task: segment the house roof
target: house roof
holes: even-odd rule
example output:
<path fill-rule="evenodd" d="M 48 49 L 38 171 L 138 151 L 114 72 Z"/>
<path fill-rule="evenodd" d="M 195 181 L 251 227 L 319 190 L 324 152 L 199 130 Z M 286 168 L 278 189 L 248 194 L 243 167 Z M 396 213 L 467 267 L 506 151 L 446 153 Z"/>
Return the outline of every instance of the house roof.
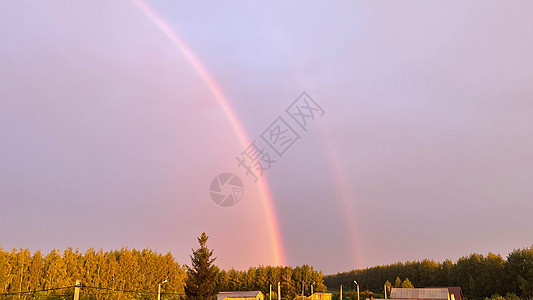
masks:
<path fill-rule="evenodd" d="M 455 300 L 461 300 L 463 299 L 463 295 L 461 287 L 445 287 L 448 289 L 450 296 L 450 300 L 453 293 Z M 426 287 L 429 288 L 443 288 L 441 287 Z"/>
<path fill-rule="evenodd" d="M 232 298 L 251 297 L 257 297 L 258 294 L 263 292 L 259 291 L 230 291 L 228 292 L 220 292 L 217 296 L 218 299 L 228 298 Z"/>
<path fill-rule="evenodd" d="M 392 288 L 390 296 L 391 299 L 437 299 L 448 300 L 448 288 Z"/>

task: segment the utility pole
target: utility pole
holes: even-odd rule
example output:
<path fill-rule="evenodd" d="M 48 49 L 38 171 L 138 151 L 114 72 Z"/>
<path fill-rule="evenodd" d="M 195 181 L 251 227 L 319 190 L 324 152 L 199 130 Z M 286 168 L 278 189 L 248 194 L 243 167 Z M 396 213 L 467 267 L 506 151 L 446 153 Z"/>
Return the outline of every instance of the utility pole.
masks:
<path fill-rule="evenodd" d="M 22 262 L 21 272 L 20 281 L 20 288 L 19 299 L 21 298 L 22 290 L 23 273 L 24 267 L 24 262 Z"/>
<path fill-rule="evenodd" d="M 278 282 L 278 300 L 281 300 L 281 291 L 280 282 Z"/>
<path fill-rule="evenodd" d="M 343 299 L 342 294 L 342 285 L 340 285 L 340 300 L 342 300 Z"/>
<path fill-rule="evenodd" d="M 302 300 L 304 299 L 304 287 L 305 281 L 302 281 Z"/>
<path fill-rule="evenodd" d="M 79 300 L 79 296 L 81 283 L 81 280 L 77 279 L 79 280 L 76 280 L 75 290 L 74 292 L 74 296 L 73 300 Z"/>
<path fill-rule="evenodd" d="M 311 297 L 313 294 L 313 286 L 315 283 L 314 281 L 311 285 Z"/>
<path fill-rule="evenodd" d="M 356 283 L 357 289 L 357 300 L 360 300 L 359 287 L 359 283 L 358 285 L 357 281 L 354 280 L 355 285 Z"/>
<path fill-rule="evenodd" d="M 269 300 L 272 300 L 272 294 L 271 296 L 272 292 L 272 284 L 270 284 L 269 289 Z"/>
<path fill-rule="evenodd" d="M 388 286 L 384 285 L 384 291 L 385 299 L 387 299 L 387 287 Z"/>
<path fill-rule="evenodd" d="M 161 285 L 167 282 L 167 280 L 164 280 L 164 281 L 158 284 L 158 298 L 156 299 L 161 300 Z"/>

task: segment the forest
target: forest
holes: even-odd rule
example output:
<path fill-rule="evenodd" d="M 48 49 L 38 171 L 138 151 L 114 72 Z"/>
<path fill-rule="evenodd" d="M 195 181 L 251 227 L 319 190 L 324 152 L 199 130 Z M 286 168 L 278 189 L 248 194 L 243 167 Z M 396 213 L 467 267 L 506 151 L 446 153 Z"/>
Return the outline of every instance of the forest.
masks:
<path fill-rule="evenodd" d="M 468 299 L 516 300 L 520 298 L 526 300 L 533 299 L 533 247 L 514 250 L 505 258 L 496 254 L 472 254 L 463 257 L 454 262 L 447 260 L 438 263 L 432 260 L 412 261 L 379 266 L 324 276 L 322 272 L 308 265 L 294 267 L 266 266 L 252 267 L 247 270 L 221 270 L 216 268 L 216 291 L 261 290 L 268 300 L 269 285 L 272 284 L 272 298 L 277 299 L 277 282 L 281 283 L 282 299 L 293 299 L 302 292 L 302 281 L 305 295 L 309 295 L 312 282 L 314 291 L 331 291 L 338 297 L 339 286 L 344 285 L 345 296 L 356 299 L 354 281 L 359 283 L 363 299 L 371 292 L 383 295 L 384 285 L 409 287 L 460 286 Z M 107 251 L 90 249 L 82 253 L 69 247 L 65 251 L 53 250 L 44 255 L 38 250 L 32 253 L 27 249 L 0 250 L 0 299 L 71 299 L 77 278 L 81 280 L 81 299 L 105 300 L 110 299 L 157 299 L 158 285 L 166 280 L 161 286 L 162 299 L 181 299 L 185 297 L 184 290 L 187 274 L 186 266 L 177 262 L 170 253 L 163 255 L 148 249 L 140 250 L 124 248 L 113 251 Z"/>
<path fill-rule="evenodd" d="M 161 285 L 162 299 L 181 299 L 185 297 L 184 290 L 187 274 L 185 265 L 180 265 L 170 253 L 163 255 L 147 249 L 141 251 L 124 248 L 116 251 L 107 251 L 90 249 L 83 253 L 68 247 L 65 251 L 53 250 L 44 256 L 40 251 L 31 252 L 26 249 L 15 249 L 6 252 L 0 248 L 0 299 L 72 299 L 76 279 L 82 280 L 81 299 L 105 300 L 110 299 L 157 299 L 158 284 L 166 280 L 168 281 Z M 220 291 L 249 290 L 260 290 L 268 297 L 269 285 L 272 284 L 273 298 L 277 298 L 277 283 L 280 282 L 283 298 L 292 299 L 302 291 L 302 281 L 306 282 L 304 288 L 307 296 L 310 292 L 310 284 L 314 282 L 314 291 L 325 291 L 326 287 L 323 283 L 323 274 L 306 265 L 298 267 L 276 267 L 266 266 L 252 267 L 245 271 L 217 269 L 216 289 Z"/>
<path fill-rule="evenodd" d="M 513 250 L 505 259 L 500 255 L 489 253 L 488 255 L 472 254 L 462 257 L 455 262 L 448 260 L 441 262 L 436 262 L 432 260 L 412 261 L 379 266 L 325 276 L 324 281 L 325 285 L 332 289 L 342 285 L 351 291 L 354 287 L 354 279 L 358 282 L 361 289 L 368 290 L 383 294 L 385 282 L 393 283 L 398 280 L 403 280 L 407 277 L 414 287 L 455 286 L 460 286 L 466 298 L 475 299 L 493 298 L 499 300 L 503 299 L 512 300 L 520 298 L 529 300 L 533 298 L 533 247 Z"/>

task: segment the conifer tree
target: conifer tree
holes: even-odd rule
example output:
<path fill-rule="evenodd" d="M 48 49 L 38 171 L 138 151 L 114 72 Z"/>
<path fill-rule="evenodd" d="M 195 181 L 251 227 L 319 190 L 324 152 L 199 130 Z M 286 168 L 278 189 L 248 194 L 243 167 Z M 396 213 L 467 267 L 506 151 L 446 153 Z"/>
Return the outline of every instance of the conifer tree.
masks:
<path fill-rule="evenodd" d="M 186 295 L 189 300 L 211 300 L 215 299 L 218 291 L 217 290 L 216 279 L 218 275 L 217 272 L 218 268 L 213 264 L 217 257 L 212 258 L 213 254 L 213 250 L 208 249 L 207 246 L 208 237 L 204 231 L 201 236 L 197 239 L 201 247 L 193 251 L 193 255 L 191 257 L 191 267 L 187 266 L 187 274 L 188 276 L 186 280 L 185 291 Z"/>
<path fill-rule="evenodd" d="M 401 287 L 401 285 L 402 283 L 400 278 L 398 277 L 397 277 L 394 284 L 394 287 L 397 288 Z"/>
<path fill-rule="evenodd" d="M 402 288 L 414 288 L 413 284 L 410 281 L 407 277 L 406 277 L 404 281 L 402 282 L 401 287 Z"/>
<path fill-rule="evenodd" d="M 385 289 L 385 290 L 386 295 L 384 296 L 389 296 L 391 291 L 391 286 L 392 286 L 390 282 L 387 280 L 384 285 Z"/>

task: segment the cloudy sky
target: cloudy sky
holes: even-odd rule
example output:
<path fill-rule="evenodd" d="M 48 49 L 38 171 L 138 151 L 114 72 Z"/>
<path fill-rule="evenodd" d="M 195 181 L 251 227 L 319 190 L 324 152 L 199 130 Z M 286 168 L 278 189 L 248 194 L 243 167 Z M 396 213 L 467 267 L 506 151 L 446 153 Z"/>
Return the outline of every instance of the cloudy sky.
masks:
<path fill-rule="evenodd" d="M 180 263 L 189 263 L 189 255 L 201 231 L 207 231 L 221 267 L 242 269 L 263 264 L 308 264 L 329 273 L 407 260 L 459 258 L 472 252 L 505 254 L 533 243 L 533 58 L 533 3 L 529 1 L 338 1 L 334 2 L 284 1 L 136 1 L 0 1 L 0 246 L 6 249 L 21 247 L 46 251 L 69 246 L 81 249 L 150 248 L 159 252 L 171 251 Z M 243 180 L 244 196 L 236 206 L 220 207 L 211 200 L 208 187 L 215 175 L 231 171 Z M 235 160 L 254 139 L 277 160 L 257 184 Z M 260 137 L 262 133 L 280 116 L 302 137 L 279 158 Z M 305 132 L 284 112 L 304 90 L 326 113 L 314 118 Z"/>

